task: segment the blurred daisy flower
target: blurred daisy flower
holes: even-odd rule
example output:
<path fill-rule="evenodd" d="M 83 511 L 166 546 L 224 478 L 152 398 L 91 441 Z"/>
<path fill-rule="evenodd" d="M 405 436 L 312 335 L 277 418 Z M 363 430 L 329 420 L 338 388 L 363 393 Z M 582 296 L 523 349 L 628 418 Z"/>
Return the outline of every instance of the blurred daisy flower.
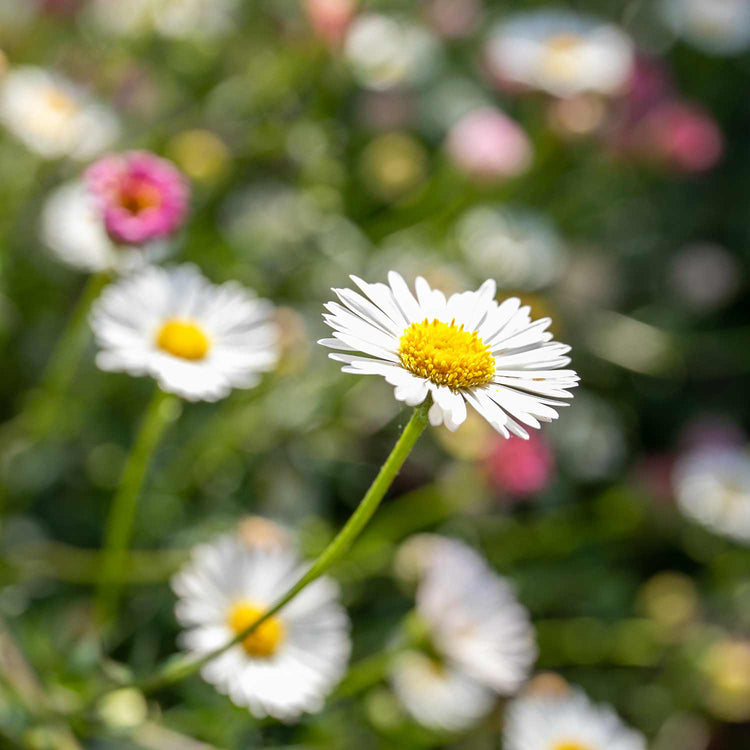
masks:
<path fill-rule="evenodd" d="M 58 74 L 34 66 L 23 66 L 11 70 L 0 82 L 0 121 L 33 152 L 45 159 L 68 157 L 79 160 L 92 158 L 110 146 L 118 136 L 120 131 L 118 120 L 111 110 L 91 101 L 84 89 Z"/>
<path fill-rule="evenodd" d="M 136 245 L 169 236 L 181 226 L 187 213 L 189 198 L 189 188 L 183 176 L 172 163 L 147 151 L 131 151 L 120 154 L 111 154 L 101 158 L 86 170 L 85 178 L 89 190 L 99 205 L 107 232 L 114 241 Z"/>
<path fill-rule="evenodd" d="M 350 655 L 349 620 L 339 601 L 338 587 L 330 579 L 320 578 L 306 588 L 278 613 L 270 617 L 239 643 L 206 664 L 201 671 L 203 677 L 238 705 L 246 707 L 258 718 L 271 716 L 284 721 L 294 721 L 302 714 L 320 711 L 326 697 L 345 672 Z M 184 648 L 197 659 L 225 644 L 245 630 L 273 604 L 279 595 L 297 581 L 304 569 L 294 551 L 281 546 L 265 548 L 244 543 L 237 535 L 229 534 L 194 549 L 190 562 L 172 579 L 172 587 L 178 597 L 175 616 L 186 630 L 180 638 Z"/>
<path fill-rule="evenodd" d="M 423 277 L 416 278 L 416 298 L 398 272 L 388 273 L 389 284 L 370 284 L 356 277 L 351 277 L 365 297 L 350 289 L 333 289 L 340 301 L 327 303 L 324 319 L 334 330 L 333 338 L 321 339 L 320 344 L 340 351 L 328 356 L 344 364 L 343 372 L 383 376 L 395 389 L 395 398 L 411 406 L 420 405 L 429 395 L 434 400 L 428 415 L 433 427 L 443 423 L 453 431 L 466 420 L 467 402 L 506 438 L 511 433 L 527 439 L 529 434 L 520 423 L 536 428 L 559 417 L 554 407 L 567 405 L 558 399 L 572 398 L 568 389 L 576 386 L 579 378 L 573 370 L 562 370 L 569 362 L 567 345 L 553 342 L 551 333 L 546 332 L 550 318 L 531 322 L 528 306 L 522 306 L 518 298 L 508 298 L 501 305 L 495 301 L 496 283 L 489 279 L 477 290 L 454 294 L 447 298 L 441 291 L 432 289 Z"/>
<path fill-rule="evenodd" d="M 438 65 L 440 57 L 440 46 L 436 38 L 423 27 L 388 16 L 374 13 L 366 13 L 357 17 L 350 26 L 344 44 L 344 53 L 360 83 L 367 88 L 381 90 L 403 85 L 419 84 L 428 78 Z"/>
<path fill-rule="evenodd" d="M 101 350 L 96 359 L 100 369 L 154 377 L 162 389 L 190 400 L 216 401 L 227 396 L 233 388 L 248 388 L 257 384 L 262 373 L 274 368 L 278 357 L 278 332 L 271 320 L 273 308 L 270 302 L 256 298 L 253 293 L 232 281 L 217 286 L 208 281 L 194 265 L 187 264 L 169 269 L 150 266 L 109 286 L 94 304 L 91 316 L 91 325 Z"/>
<path fill-rule="evenodd" d="M 496 697 L 492 691 L 459 670 L 419 651 L 409 650 L 398 655 L 391 668 L 391 684 L 395 693 L 412 717 L 423 726 L 450 732 L 460 732 L 477 724 L 493 707 Z"/>
<path fill-rule="evenodd" d="M 502 84 L 543 90 L 555 96 L 566 97 L 585 92 L 594 92 L 606 95 L 617 94 L 626 83 L 633 63 L 633 45 L 628 36 L 616 26 L 596 18 L 565 11 L 542 10 L 519 14 L 495 27 L 486 45 L 486 61 L 492 75 Z"/>
<path fill-rule="evenodd" d="M 107 33 L 125 36 L 131 36 L 153 31 L 165 37 L 181 39 L 188 38 L 210 38 L 220 36 L 232 30 L 234 23 L 233 17 L 237 4 L 237 0 L 130 0 L 123 2 L 116 0 L 94 0 L 90 8 L 90 15 L 95 25 Z"/>
<path fill-rule="evenodd" d="M 151 243 L 148 247 L 135 247 L 115 243 L 107 233 L 99 206 L 85 183 L 79 179 L 62 184 L 52 192 L 44 203 L 40 218 L 40 232 L 42 241 L 60 261 L 79 269 L 96 272 L 103 271 L 125 272 L 140 267 L 146 262 L 159 260 L 166 255 L 168 248 L 164 242 Z"/>
<path fill-rule="evenodd" d="M 518 124 L 499 110 L 491 107 L 483 107 L 467 113 L 453 125 L 448 133 L 446 145 L 448 153 L 455 164 L 467 174 L 483 180 L 489 180 L 515 177 L 527 171 L 532 162 L 532 147 L 529 138 Z"/>
<path fill-rule="evenodd" d="M 535 637 L 526 611 L 517 601 L 508 583 L 495 574 L 480 555 L 460 541 L 437 535 L 421 534 L 406 541 L 399 551 L 396 564 L 402 574 L 419 580 L 416 596 L 416 617 L 426 635 L 427 647 L 424 652 L 409 650 L 393 662 L 391 680 L 394 690 L 410 714 L 424 726 L 451 731 L 463 730 L 474 724 L 491 709 L 497 695 L 513 694 L 526 679 L 536 656 Z"/>
<path fill-rule="evenodd" d="M 507 706 L 504 730 L 504 747 L 508 750 L 646 750 L 646 742 L 641 734 L 626 727 L 610 708 L 592 704 L 583 692 L 577 690 L 560 694 L 530 694 L 516 699 Z"/>
<path fill-rule="evenodd" d="M 750 47 L 750 4 L 745 0 L 661 0 L 659 7 L 664 22 L 674 33 L 684 38 L 697 48 L 710 54 L 729 55 L 740 53 Z"/>
<path fill-rule="evenodd" d="M 744 543 L 750 542 L 750 456 L 745 449 L 733 446 L 712 445 L 689 452 L 678 461 L 673 472 L 673 484 L 678 504 L 683 513 L 690 518 L 720 534 Z"/>
<path fill-rule="evenodd" d="M 568 263 L 568 254 L 556 226 L 546 217 L 528 209 L 505 205 L 499 208 L 487 205 L 478 205 L 468 210 L 459 217 L 456 226 L 457 240 L 467 262 L 478 277 L 492 276 L 501 287 L 528 290 L 540 289 L 554 283 L 564 272 Z"/>

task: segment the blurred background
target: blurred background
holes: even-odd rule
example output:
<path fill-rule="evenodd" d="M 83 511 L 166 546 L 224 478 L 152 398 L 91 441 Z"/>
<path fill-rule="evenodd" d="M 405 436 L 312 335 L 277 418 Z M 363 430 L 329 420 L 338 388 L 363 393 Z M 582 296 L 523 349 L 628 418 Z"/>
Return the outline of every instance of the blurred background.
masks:
<path fill-rule="evenodd" d="M 558 421 L 525 441 L 500 438 L 478 417 L 453 434 L 442 428 L 426 432 L 367 532 L 334 571 L 353 622 L 354 664 L 384 650 L 412 602 L 392 563 L 399 544 L 414 532 L 435 531 L 468 541 L 514 584 L 538 631 L 540 672 L 555 672 L 613 707 L 658 750 L 739 750 L 750 745 L 750 461 L 748 453 L 750 310 L 745 303 L 750 239 L 750 4 L 743 0 L 584 0 L 557 5 L 517 0 L 422 0 L 412 3 L 334 0 L 0 0 L 0 75 L 34 65 L 65 77 L 86 93 L 102 143 L 92 135 L 75 148 L 43 151 L 45 112 L 0 110 L 0 339 L 4 355 L 0 383 L 0 614 L 55 701 L 75 709 L 103 679 L 89 611 L 103 524 L 134 429 L 151 391 L 151 381 L 97 371 L 91 344 L 44 430 L 19 430 L 18 416 L 34 411 L 46 366 L 86 284 L 86 272 L 65 265 L 42 241 L 41 215 L 48 196 L 105 149 L 149 149 L 173 161 L 192 183 L 192 205 L 173 258 L 195 262 L 213 282 L 236 279 L 278 304 L 284 344 L 282 364 L 260 387 L 214 404 L 185 404 L 178 427 L 166 435 L 140 500 L 125 617 L 108 669 L 146 673 L 174 650 L 178 630 L 167 580 L 193 545 L 259 514 L 293 528 L 306 555 L 318 553 L 353 510 L 406 418 L 383 381 L 341 374 L 314 340 L 325 334 L 321 307 L 352 273 L 377 282 L 392 268 L 453 293 L 494 277 L 501 296 L 519 295 L 537 317 L 551 316 L 556 338 L 570 344 L 582 385 Z M 465 735 L 449 738 L 414 723 L 378 674 L 344 683 L 322 712 L 291 726 L 256 720 L 194 676 L 151 699 L 129 692 L 84 733 L 91 748 L 139 748 L 124 730 L 154 722 L 176 734 L 149 747 L 192 748 L 187 735 L 215 747 L 498 748 L 500 744 L 497 712 Z M 0 729 L 34 747 L 49 746 L 0 678 Z"/>

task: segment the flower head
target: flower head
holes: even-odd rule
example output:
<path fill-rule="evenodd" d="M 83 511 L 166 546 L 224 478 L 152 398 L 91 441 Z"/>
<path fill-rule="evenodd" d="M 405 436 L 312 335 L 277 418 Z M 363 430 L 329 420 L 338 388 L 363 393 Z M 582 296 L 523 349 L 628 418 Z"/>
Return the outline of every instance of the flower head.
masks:
<path fill-rule="evenodd" d="M 49 195 L 43 206 L 40 219 L 41 226 L 40 231 L 43 242 L 59 260 L 71 266 L 88 271 L 130 272 L 148 263 L 160 260 L 168 253 L 169 247 L 165 241 L 158 240 L 136 247 L 114 242 L 106 230 L 99 204 L 83 181 L 74 179 L 58 187 Z"/>
<path fill-rule="evenodd" d="M 677 462 L 673 474 L 673 483 L 677 501 L 682 513 L 718 533 L 745 543 L 750 542 L 750 456 L 745 449 L 733 446 L 709 445 L 690 452 Z"/>
<path fill-rule="evenodd" d="M 500 111 L 490 107 L 485 107 L 470 112 L 460 119 L 450 130 L 447 141 L 447 149 L 455 164 L 467 173 L 482 179 L 508 178 L 522 174 L 529 168 L 532 158 L 532 147 L 527 135 L 515 122 Z"/>
<path fill-rule="evenodd" d="M 496 700 L 496 694 L 490 689 L 467 675 L 463 671 L 416 650 L 408 650 L 398 655 L 391 668 L 391 683 L 395 693 L 410 715 L 423 726 L 445 731 L 458 732 L 466 730 L 475 725 L 490 711 Z"/>
<path fill-rule="evenodd" d="M 233 388 L 250 388 L 259 381 L 261 373 L 272 369 L 278 358 L 277 330 L 271 320 L 272 306 L 232 281 L 218 286 L 205 279 L 195 266 L 188 264 L 168 269 L 150 266 L 109 286 L 94 305 L 91 317 L 92 327 L 101 350 L 96 359 L 101 369 L 155 377 L 161 388 L 190 400 L 215 401 L 228 395 Z"/>
<path fill-rule="evenodd" d="M 627 81 L 633 60 L 632 42 L 619 28 L 595 18 L 564 11 L 548 11 L 542 10 L 518 14 L 496 27 L 488 42 L 486 50 L 487 65 L 500 82 L 542 90 L 556 96 L 566 97 L 585 92 L 592 92 L 608 95 L 618 93 Z"/>
<path fill-rule="evenodd" d="M 493 441 L 490 451 L 484 462 L 492 484 L 500 491 L 509 493 L 513 497 L 522 498 L 531 496 L 545 488 L 554 474 L 555 468 L 554 454 L 543 437 L 532 433 L 528 441 L 523 441 L 516 439 L 504 440 L 497 438 Z"/>
<path fill-rule="evenodd" d="M 341 303 L 329 302 L 324 320 L 334 329 L 333 337 L 319 341 L 322 345 L 345 352 L 328 355 L 344 364 L 343 372 L 383 376 L 395 389 L 395 398 L 415 407 L 431 395 L 433 402 L 428 415 L 433 426 L 443 423 L 453 431 L 465 421 L 467 402 L 499 432 L 529 438 L 521 423 L 535 428 L 559 416 L 553 407 L 566 405 L 560 398 L 570 398 L 569 388 L 575 387 L 579 378 L 574 371 L 560 369 L 569 363 L 568 346 L 550 341 L 553 334 L 545 332 L 551 319 L 531 321 L 528 308 L 512 297 L 499 304 L 494 300 L 496 284 L 489 279 L 477 290 L 454 294 L 447 299 L 441 291 L 432 289 L 423 277 L 416 278 L 416 298 L 398 273 L 389 272 L 389 285 L 368 283 L 351 276 L 365 296 L 348 289 L 333 289 Z"/>
<path fill-rule="evenodd" d="M 114 241 L 131 244 L 140 244 L 169 236 L 182 224 L 187 211 L 189 196 L 189 188 L 183 176 L 171 162 L 144 151 L 133 151 L 104 156 L 86 170 L 86 180 L 90 191 L 100 206 L 106 229 Z"/>
<path fill-rule="evenodd" d="M 525 695 L 513 701 L 507 708 L 504 731 L 504 747 L 508 750 L 646 750 L 646 742 L 641 734 L 626 727 L 610 708 L 593 705 L 582 691 L 575 691 L 559 694 Z"/>
<path fill-rule="evenodd" d="M 711 54 L 730 55 L 741 53 L 750 46 L 750 4 L 745 0 L 660 0 L 658 5 L 663 19 L 669 28 L 699 49 Z"/>
<path fill-rule="evenodd" d="M 205 665 L 200 674 L 238 705 L 246 707 L 259 718 L 269 715 L 284 721 L 296 720 L 302 713 L 321 711 L 324 699 L 341 677 L 346 668 L 350 653 L 349 624 L 346 612 L 339 603 L 337 586 L 327 578 L 319 578 L 307 587 L 279 612 L 271 616 L 240 642 Z M 177 619 L 186 629 L 181 639 L 184 646 L 193 656 L 200 657 L 223 645 L 252 625 L 303 572 L 295 552 L 284 546 L 266 548 L 244 543 L 238 535 L 230 534 L 194 549 L 190 562 L 172 579 L 172 586 L 179 599 L 176 608 Z"/>
<path fill-rule="evenodd" d="M 425 651 L 410 650 L 393 663 L 391 679 L 395 691 L 410 714 L 420 723 L 433 728 L 456 731 L 468 728 L 489 711 L 498 695 L 508 695 L 516 691 L 527 677 L 536 655 L 534 634 L 526 611 L 517 601 L 508 583 L 494 573 L 479 554 L 460 541 L 438 535 L 420 534 L 406 541 L 399 551 L 398 562 L 402 574 L 419 579 L 416 595 L 416 617 L 424 631 L 429 648 Z"/>
<path fill-rule="evenodd" d="M 0 121 L 33 152 L 46 159 L 54 159 L 65 157 L 81 160 L 89 159 L 106 149 L 119 135 L 119 124 L 114 114 L 108 109 L 91 101 L 83 89 L 61 76 L 43 69 L 31 66 L 23 66 L 12 70 L 6 74 L 0 83 Z"/>

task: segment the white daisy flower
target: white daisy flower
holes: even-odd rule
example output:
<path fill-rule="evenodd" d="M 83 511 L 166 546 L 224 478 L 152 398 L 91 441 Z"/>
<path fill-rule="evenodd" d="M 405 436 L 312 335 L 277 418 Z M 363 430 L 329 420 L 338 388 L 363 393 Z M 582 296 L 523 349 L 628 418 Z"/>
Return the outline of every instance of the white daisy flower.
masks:
<path fill-rule="evenodd" d="M 523 696 L 510 703 L 506 711 L 504 731 L 504 750 L 646 750 L 646 742 L 641 734 L 626 727 L 609 707 L 593 705 L 582 691 L 576 691 L 561 695 L 533 695 Z"/>
<path fill-rule="evenodd" d="M 585 92 L 593 92 L 608 95 L 618 93 L 624 86 L 630 74 L 633 62 L 633 45 L 628 36 L 619 28 L 599 19 L 566 11 L 552 11 L 545 10 L 521 13 L 495 27 L 487 43 L 486 50 L 487 62 L 492 73 L 501 81 L 543 90 L 562 98 Z"/>
<path fill-rule="evenodd" d="M 210 283 L 194 265 L 187 264 L 168 269 L 150 266 L 107 287 L 92 308 L 91 324 L 101 350 L 97 356 L 97 364 L 102 370 L 127 372 L 133 375 L 152 375 L 162 389 L 192 401 L 199 400 L 213 401 L 226 397 L 233 388 L 248 388 L 258 384 L 261 373 L 272 369 L 278 358 L 278 333 L 271 319 L 273 308 L 270 302 L 256 298 L 252 293 L 233 281 L 218 286 Z"/>
<path fill-rule="evenodd" d="M 407 651 L 397 656 L 391 668 L 391 684 L 395 693 L 410 715 L 423 726 L 450 732 L 459 732 L 471 728 L 490 711 L 496 700 L 496 693 L 452 666 L 418 651 Z"/>
<path fill-rule="evenodd" d="M 54 159 L 67 156 L 79 160 L 89 159 L 106 149 L 119 136 L 119 125 L 116 117 L 110 110 L 91 101 L 83 89 L 59 75 L 37 67 L 26 66 L 12 69 L 0 82 L 0 121 L 33 152 L 46 159 Z"/>
<path fill-rule="evenodd" d="M 63 184 L 52 192 L 42 208 L 40 233 L 43 242 L 59 260 L 73 267 L 88 271 L 112 271 L 120 273 L 134 270 L 148 263 L 162 259 L 168 253 L 168 243 L 157 241 L 139 247 L 116 244 L 110 239 L 102 219 L 102 213 L 94 197 L 82 181 L 75 180 Z"/>
<path fill-rule="evenodd" d="M 366 13 L 357 17 L 350 26 L 344 44 L 344 53 L 360 83 L 370 89 L 383 90 L 402 85 L 413 85 L 423 83 L 435 70 L 439 64 L 441 49 L 435 37 L 423 27 L 390 16 L 374 13 Z"/>
<path fill-rule="evenodd" d="M 122 36 L 133 36 L 154 31 L 165 37 L 182 39 L 189 38 L 214 38 L 231 31 L 234 26 L 234 16 L 237 6 L 237 0 L 129 0 L 125 3 L 111 0 L 93 0 L 88 12 L 94 24 L 107 33 Z"/>
<path fill-rule="evenodd" d="M 750 47 L 750 3 L 746 0 L 661 0 L 659 7 L 664 21 L 674 33 L 684 38 L 696 47 L 710 54 L 729 55 L 740 53 Z"/>
<path fill-rule="evenodd" d="M 481 556 L 462 543 L 447 539 L 442 544 L 438 536 L 416 595 L 416 611 L 427 627 L 431 644 L 445 661 L 480 683 L 503 695 L 515 693 L 526 679 L 537 655 L 534 631 L 525 608 L 518 602 L 509 583 L 495 573 Z"/>
<path fill-rule="evenodd" d="M 278 613 L 270 617 L 242 641 L 206 664 L 201 671 L 203 677 L 238 705 L 246 707 L 259 719 L 268 715 L 284 721 L 294 721 L 303 713 L 321 711 L 325 699 L 346 670 L 350 653 L 349 620 L 338 600 L 339 594 L 337 584 L 326 578 L 319 578 L 307 587 Z M 271 606 L 279 596 L 298 580 L 303 571 L 296 554 L 285 547 L 264 548 L 244 544 L 236 534 L 230 534 L 195 549 L 190 562 L 172 579 L 172 587 L 179 598 L 176 608 L 177 620 L 187 629 L 181 636 L 182 645 L 197 659 L 225 644 L 248 627 Z"/>
<path fill-rule="evenodd" d="M 354 276 L 350 277 L 365 296 L 348 289 L 333 289 L 341 303 L 327 302 L 324 319 L 334 330 L 333 338 L 319 340 L 322 345 L 345 352 L 328 355 L 333 359 L 344 363 L 343 372 L 383 376 L 395 389 L 395 398 L 415 407 L 431 395 L 433 402 L 428 414 L 432 425 L 444 424 L 454 431 L 466 420 L 467 402 L 501 434 L 529 438 L 521 423 L 535 428 L 558 417 L 555 407 L 567 405 L 560 399 L 572 397 L 567 389 L 577 386 L 578 377 L 573 370 L 560 369 L 569 363 L 568 346 L 552 341 L 552 334 L 545 331 L 551 321 L 547 318 L 532 322 L 527 307 L 514 297 L 499 304 L 495 301 L 496 283 L 489 279 L 477 290 L 454 294 L 447 298 L 441 291 L 432 289 L 424 278 L 416 277 L 416 298 L 398 272 L 388 273 L 389 285 L 368 283 Z"/>
<path fill-rule="evenodd" d="M 673 482 L 678 505 L 685 515 L 718 533 L 745 543 L 750 542 L 750 456 L 745 449 L 732 446 L 710 446 L 697 449 L 683 457 L 676 465 L 673 476 Z"/>

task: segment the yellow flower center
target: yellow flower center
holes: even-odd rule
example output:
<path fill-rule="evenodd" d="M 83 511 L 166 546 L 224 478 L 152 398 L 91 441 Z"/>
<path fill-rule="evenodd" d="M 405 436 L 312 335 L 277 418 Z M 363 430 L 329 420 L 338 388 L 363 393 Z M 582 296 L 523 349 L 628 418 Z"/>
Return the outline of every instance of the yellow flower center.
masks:
<path fill-rule="evenodd" d="M 47 104 L 50 108 L 58 113 L 65 115 L 71 115 L 75 113 L 78 108 L 77 102 L 73 99 L 65 92 L 59 89 L 51 88 L 46 92 L 46 100 Z"/>
<path fill-rule="evenodd" d="M 274 655 L 284 640 L 286 630 L 282 621 L 276 616 L 271 616 L 260 624 L 256 629 L 242 640 L 242 646 L 248 655 L 255 658 L 269 658 Z M 250 626 L 260 617 L 264 614 L 264 609 L 248 601 L 240 600 L 233 605 L 228 616 L 229 627 L 238 635 Z"/>
<path fill-rule="evenodd" d="M 202 329 L 193 322 L 174 318 L 163 324 L 156 337 L 156 345 L 162 350 L 176 357 L 189 360 L 202 360 L 207 354 L 210 347 L 209 339 Z"/>
<path fill-rule="evenodd" d="M 434 319 L 430 322 L 426 319 L 420 323 L 412 323 L 404 332 L 400 340 L 399 355 L 403 366 L 414 374 L 428 379 L 438 385 L 447 386 L 454 390 L 480 385 L 488 382 L 493 378 L 495 371 L 495 362 L 489 348 L 476 333 L 463 330 L 463 324 L 457 328 L 454 320 L 449 324 Z"/>
<path fill-rule="evenodd" d="M 162 197 L 161 193 L 157 187 L 148 183 L 136 180 L 125 181 L 125 183 L 120 189 L 118 197 L 118 201 L 121 207 L 133 215 L 137 215 L 144 211 L 159 208 L 162 203 Z"/>
<path fill-rule="evenodd" d="M 556 745 L 550 750 L 594 750 L 590 746 L 582 744 L 578 742 L 573 741 L 571 742 L 565 741 Z"/>

